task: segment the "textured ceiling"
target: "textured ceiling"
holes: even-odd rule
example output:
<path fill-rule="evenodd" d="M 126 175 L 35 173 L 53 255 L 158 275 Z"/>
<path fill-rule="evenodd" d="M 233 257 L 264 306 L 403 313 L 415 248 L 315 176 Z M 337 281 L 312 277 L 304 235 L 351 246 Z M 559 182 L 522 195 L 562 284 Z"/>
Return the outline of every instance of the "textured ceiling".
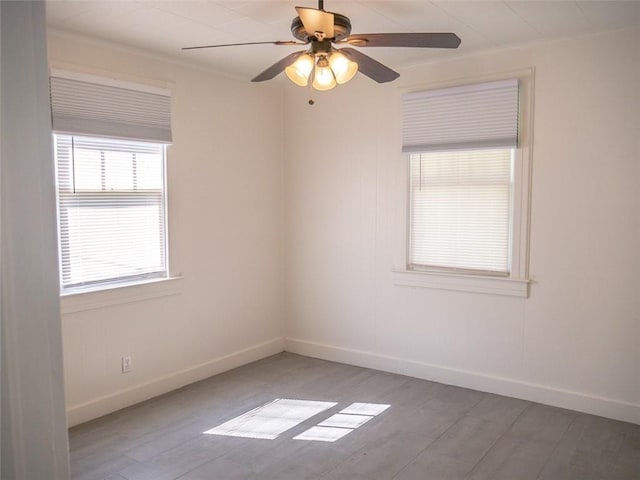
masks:
<path fill-rule="evenodd" d="M 202 65 L 236 78 L 248 80 L 281 58 L 305 47 L 265 45 L 233 47 L 182 52 L 180 47 L 224 43 L 291 40 L 290 23 L 295 14 L 294 6 L 317 7 L 317 3 L 309 0 L 287 1 L 256 0 L 252 1 L 133 1 L 47 0 L 47 21 L 50 29 L 91 37 Z M 369 48 L 362 51 L 393 68 L 397 68 L 433 58 L 490 48 L 640 25 L 640 1 L 393 1 L 354 1 L 326 0 L 325 10 L 339 12 L 351 19 L 353 33 L 400 32 L 455 32 L 463 41 L 458 51 L 429 49 L 393 48 Z"/>

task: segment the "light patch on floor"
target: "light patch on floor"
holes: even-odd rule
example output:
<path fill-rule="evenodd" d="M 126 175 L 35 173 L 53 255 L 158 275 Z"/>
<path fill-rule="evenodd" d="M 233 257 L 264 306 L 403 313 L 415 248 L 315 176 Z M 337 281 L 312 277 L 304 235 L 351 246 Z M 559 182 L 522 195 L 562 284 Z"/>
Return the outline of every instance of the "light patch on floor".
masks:
<path fill-rule="evenodd" d="M 315 426 L 302 433 L 293 438 L 299 440 L 334 442 L 337 440 L 350 433 L 352 429 L 332 427 Z"/>
<path fill-rule="evenodd" d="M 373 418 L 372 416 L 357 415 L 345 414 L 338 413 L 330 417 L 324 421 L 318 424 L 319 426 L 330 427 L 348 428 L 353 429 L 357 428 Z"/>
<path fill-rule="evenodd" d="M 353 403 L 351 405 L 330 417 L 317 425 L 294 437 L 297 440 L 306 440 L 315 441 L 334 442 L 355 430 L 391 406 L 387 404 Z"/>
<path fill-rule="evenodd" d="M 294 427 L 304 421 L 336 405 L 336 402 L 328 402 L 286 399 L 276 399 L 271 402 L 256 408 L 246 413 L 204 432 L 205 434 L 220 435 L 261 439 L 275 439 L 284 432 Z"/>
<path fill-rule="evenodd" d="M 363 415 L 376 416 L 383 412 L 391 406 L 387 404 L 360 403 L 352 403 L 350 406 L 340 411 L 340 413 L 347 414 Z"/>

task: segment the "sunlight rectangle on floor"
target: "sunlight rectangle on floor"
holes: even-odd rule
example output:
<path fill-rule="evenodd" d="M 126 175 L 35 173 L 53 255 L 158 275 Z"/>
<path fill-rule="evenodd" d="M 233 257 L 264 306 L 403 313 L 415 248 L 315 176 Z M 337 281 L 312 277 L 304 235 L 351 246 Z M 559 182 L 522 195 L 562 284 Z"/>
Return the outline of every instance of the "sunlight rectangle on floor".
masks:
<path fill-rule="evenodd" d="M 263 439 L 274 439 L 284 432 L 294 427 L 300 423 L 336 405 L 336 402 L 328 402 L 286 399 L 276 399 L 274 400 L 202 433 L 207 434 Z"/>
<path fill-rule="evenodd" d="M 339 413 L 346 414 L 351 414 L 372 416 L 376 416 L 383 412 L 391 406 L 387 404 L 361 403 L 357 402 L 353 403 L 346 408 L 340 411 Z"/>
<path fill-rule="evenodd" d="M 355 429 L 359 427 L 374 417 L 370 416 L 360 415 L 346 414 L 342 414 L 338 413 L 330 417 L 317 425 L 327 427 L 335 427 L 344 428 Z"/>
<path fill-rule="evenodd" d="M 331 427 L 315 426 L 294 437 L 294 440 L 320 441 L 329 442 L 334 442 L 353 431 L 352 429 L 345 428 Z"/>

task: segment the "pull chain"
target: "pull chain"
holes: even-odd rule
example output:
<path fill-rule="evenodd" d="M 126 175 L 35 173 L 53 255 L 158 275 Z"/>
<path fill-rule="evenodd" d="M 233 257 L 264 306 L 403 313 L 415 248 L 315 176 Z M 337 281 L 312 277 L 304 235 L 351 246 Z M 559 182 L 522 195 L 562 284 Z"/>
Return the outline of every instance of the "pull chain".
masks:
<path fill-rule="evenodd" d="M 316 103 L 315 102 L 313 98 L 313 92 L 312 83 L 308 83 L 309 93 L 309 98 L 308 103 L 311 107 L 312 106 Z M 314 73 L 313 71 L 312 73 Z M 314 69 L 315 71 L 315 68 Z"/>

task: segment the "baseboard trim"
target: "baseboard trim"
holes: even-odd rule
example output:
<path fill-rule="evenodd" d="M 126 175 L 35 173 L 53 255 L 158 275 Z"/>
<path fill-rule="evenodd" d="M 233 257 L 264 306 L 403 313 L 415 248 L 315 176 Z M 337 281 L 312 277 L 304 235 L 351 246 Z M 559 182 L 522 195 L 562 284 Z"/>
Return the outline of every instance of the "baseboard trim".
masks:
<path fill-rule="evenodd" d="M 456 369 L 386 355 L 316 343 L 294 338 L 284 338 L 284 350 L 292 353 L 394 373 L 437 382 L 531 401 L 632 423 L 640 425 L 640 405 L 592 395 L 580 392 L 575 392 L 542 385 L 524 382 L 512 379 L 487 375 L 476 372 Z"/>
<path fill-rule="evenodd" d="M 198 365 L 154 379 L 150 381 L 97 398 L 81 404 L 71 406 L 67 408 L 67 418 L 68 426 L 71 427 L 146 400 L 243 365 L 282 352 L 284 348 L 284 340 L 281 336 L 269 341 L 219 357 Z"/>

